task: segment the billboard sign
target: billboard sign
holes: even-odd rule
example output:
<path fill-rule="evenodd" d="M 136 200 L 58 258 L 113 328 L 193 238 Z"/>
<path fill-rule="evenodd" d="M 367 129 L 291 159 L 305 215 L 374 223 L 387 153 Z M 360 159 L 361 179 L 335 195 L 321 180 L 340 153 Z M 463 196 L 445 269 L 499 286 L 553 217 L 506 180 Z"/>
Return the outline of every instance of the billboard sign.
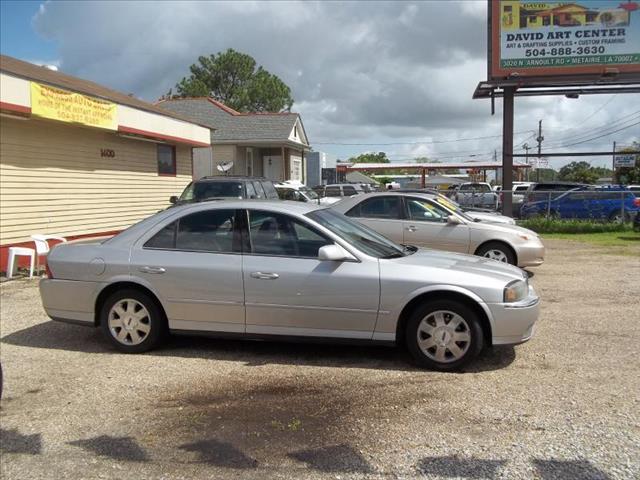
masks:
<path fill-rule="evenodd" d="M 498 80 L 517 76 L 525 82 L 527 77 L 555 77 L 583 75 L 601 75 L 608 72 L 640 74 L 640 3 L 626 0 L 584 0 L 577 2 L 538 2 L 522 0 L 496 0 L 489 3 L 490 50 L 489 55 L 489 80 Z"/>
<path fill-rule="evenodd" d="M 614 160 L 614 167 L 617 168 L 623 167 L 627 167 L 634 168 L 636 160 L 636 155 L 632 154 L 625 154 L 621 155 L 615 155 Z"/>

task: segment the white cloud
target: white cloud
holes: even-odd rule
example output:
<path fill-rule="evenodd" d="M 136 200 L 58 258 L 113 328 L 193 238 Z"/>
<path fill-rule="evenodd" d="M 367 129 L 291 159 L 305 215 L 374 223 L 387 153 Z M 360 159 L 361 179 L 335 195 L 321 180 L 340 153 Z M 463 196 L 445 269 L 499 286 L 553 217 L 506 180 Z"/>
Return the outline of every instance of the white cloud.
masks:
<path fill-rule="evenodd" d="M 292 88 L 296 111 L 301 112 L 311 143 L 326 141 L 350 143 L 430 141 L 496 135 L 501 133 L 500 102 L 497 116 L 490 116 L 490 102 L 470 99 L 476 84 L 486 76 L 486 1 L 400 3 L 396 2 L 45 2 L 34 18 L 34 27 L 43 35 L 57 42 L 62 70 L 153 101 L 188 73 L 188 67 L 199 57 L 231 48 L 251 54 L 266 69 L 280 76 Z M 592 117 L 588 118 L 609 97 L 587 96 L 574 101 L 559 97 L 516 99 L 516 131 L 536 129 L 538 120 L 544 118 L 546 142 L 558 141 L 577 132 L 565 130 L 587 119 L 578 134 L 635 111 L 639 95 L 621 95 Z M 500 137 L 484 140 L 439 144 L 392 146 L 316 146 L 343 156 L 367 150 L 384 150 L 400 155 L 449 155 L 454 150 L 465 156 L 474 150 L 487 155 L 500 145 Z M 615 137 L 627 142 L 639 135 L 632 128 Z M 584 147 L 606 148 L 612 137 Z M 516 147 L 527 135 L 516 137 Z"/>

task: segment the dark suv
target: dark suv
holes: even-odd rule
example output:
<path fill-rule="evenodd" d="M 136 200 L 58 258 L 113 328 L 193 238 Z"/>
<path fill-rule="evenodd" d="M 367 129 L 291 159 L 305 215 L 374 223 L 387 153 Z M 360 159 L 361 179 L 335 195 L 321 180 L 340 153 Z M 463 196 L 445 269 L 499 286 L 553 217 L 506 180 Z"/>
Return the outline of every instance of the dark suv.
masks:
<path fill-rule="evenodd" d="M 272 181 L 261 177 L 233 176 L 212 176 L 208 177 L 203 177 L 190 183 L 179 197 L 174 196 L 170 197 L 171 204 L 181 204 L 200 201 L 217 198 L 254 199 L 272 199 L 277 200 L 279 197 Z"/>

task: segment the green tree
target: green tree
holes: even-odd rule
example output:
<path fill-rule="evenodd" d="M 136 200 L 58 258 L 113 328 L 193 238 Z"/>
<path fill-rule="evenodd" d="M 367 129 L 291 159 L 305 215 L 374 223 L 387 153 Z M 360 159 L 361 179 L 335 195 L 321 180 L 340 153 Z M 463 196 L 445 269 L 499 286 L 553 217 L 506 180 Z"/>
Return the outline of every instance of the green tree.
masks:
<path fill-rule="evenodd" d="M 580 162 L 573 161 L 560 169 L 558 177 L 561 180 L 593 184 L 601 176 L 598 170 L 585 161 L 578 161 Z"/>
<path fill-rule="evenodd" d="M 294 101 L 292 97 L 290 88 L 277 76 L 268 72 L 261 66 L 256 67 L 256 62 L 251 56 L 231 49 L 208 56 L 200 56 L 196 64 L 191 65 L 190 69 L 191 75 L 182 79 L 175 87 L 177 94 L 173 94 L 172 90 L 168 91 L 167 97 L 188 97 L 209 96 L 240 112 L 270 112 L 289 111 Z"/>
<path fill-rule="evenodd" d="M 353 163 L 391 163 L 387 156 L 385 152 L 380 152 L 376 153 L 370 152 L 368 153 L 364 153 L 354 157 L 349 158 L 347 161 Z"/>

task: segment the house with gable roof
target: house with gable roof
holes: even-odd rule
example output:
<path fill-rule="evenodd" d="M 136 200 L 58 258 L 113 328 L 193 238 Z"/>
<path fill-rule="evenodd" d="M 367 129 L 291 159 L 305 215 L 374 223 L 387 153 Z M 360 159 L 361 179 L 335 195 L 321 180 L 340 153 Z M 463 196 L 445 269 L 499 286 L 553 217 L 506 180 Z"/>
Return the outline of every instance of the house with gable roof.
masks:
<path fill-rule="evenodd" d="M 287 112 L 275 113 L 241 113 L 208 96 L 195 98 L 180 98 L 161 100 L 157 105 L 162 108 L 212 128 L 211 137 L 211 147 L 193 149 L 194 178 L 225 174 L 216 167 L 223 165 L 231 166 L 227 173 L 233 175 L 263 176 L 274 181 L 294 180 L 304 183 L 307 179 L 305 154 L 310 148 L 300 114 Z"/>

